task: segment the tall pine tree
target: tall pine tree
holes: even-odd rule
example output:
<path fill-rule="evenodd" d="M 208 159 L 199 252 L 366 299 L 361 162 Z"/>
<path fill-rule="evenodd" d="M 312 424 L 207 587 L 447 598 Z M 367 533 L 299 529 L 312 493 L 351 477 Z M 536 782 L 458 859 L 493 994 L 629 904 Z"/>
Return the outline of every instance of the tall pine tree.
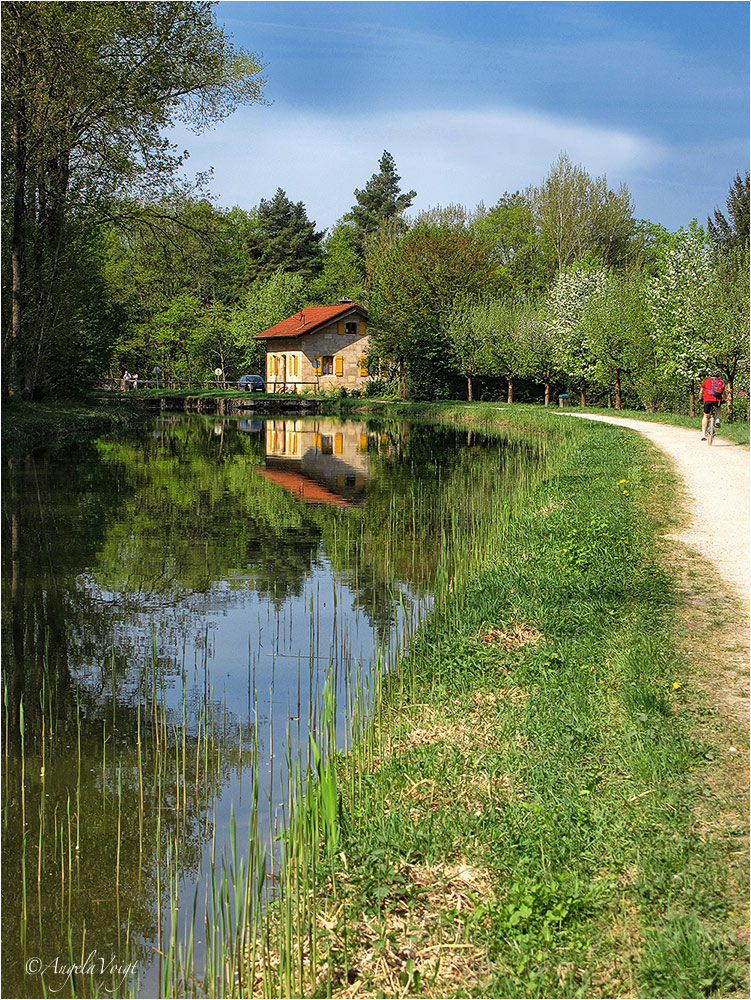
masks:
<path fill-rule="evenodd" d="M 729 219 L 718 208 L 714 212 L 714 220 L 707 218 L 708 233 L 715 248 L 722 256 L 727 256 L 732 251 L 747 248 L 749 243 L 750 218 L 749 174 L 747 171 L 743 180 L 738 172 L 730 187 L 726 205 Z"/>
<path fill-rule="evenodd" d="M 309 220 L 303 202 L 293 203 L 282 188 L 278 188 L 273 200 L 262 199 L 258 208 L 257 221 L 248 241 L 248 248 L 251 259 L 248 276 L 253 280 L 257 279 L 266 280 L 279 269 L 300 274 L 308 281 L 320 273 L 322 266 L 321 241 L 325 233 L 315 231 L 314 223 Z"/>
<path fill-rule="evenodd" d="M 397 173 L 394 157 L 385 149 L 379 163 L 380 169 L 379 173 L 373 174 L 363 190 L 356 189 L 354 193 L 357 203 L 343 218 L 355 224 L 355 244 L 360 254 L 362 254 L 365 239 L 387 223 L 392 222 L 407 228 L 402 215 L 411 205 L 417 193 L 413 190 L 402 194 L 399 185 L 401 178 Z"/>

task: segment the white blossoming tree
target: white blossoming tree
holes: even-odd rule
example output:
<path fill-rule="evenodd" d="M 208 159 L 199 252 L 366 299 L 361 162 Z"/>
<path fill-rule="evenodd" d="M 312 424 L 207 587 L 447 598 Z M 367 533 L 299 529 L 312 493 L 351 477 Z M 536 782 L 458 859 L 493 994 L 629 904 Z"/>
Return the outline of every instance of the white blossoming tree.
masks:
<path fill-rule="evenodd" d="M 695 385 L 704 378 L 713 361 L 713 346 L 709 305 L 715 279 L 711 256 L 711 246 L 703 230 L 694 219 L 688 230 L 681 229 L 662 245 L 658 261 L 658 273 L 646 283 L 645 294 L 651 335 L 653 339 L 658 367 L 666 379 L 679 380 L 689 387 L 690 415 L 695 415 Z"/>
<path fill-rule="evenodd" d="M 558 369 L 579 385 L 581 406 L 586 406 L 586 393 L 589 385 L 599 379 L 598 359 L 594 351 L 586 318 L 588 305 L 591 299 L 602 292 L 607 280 L 605 268 L 595 258 L 585 257 L 572 267 L 560 273 L 548 296 L 547 309 L 547 320 L 554 345 L 555 362 Z"/>

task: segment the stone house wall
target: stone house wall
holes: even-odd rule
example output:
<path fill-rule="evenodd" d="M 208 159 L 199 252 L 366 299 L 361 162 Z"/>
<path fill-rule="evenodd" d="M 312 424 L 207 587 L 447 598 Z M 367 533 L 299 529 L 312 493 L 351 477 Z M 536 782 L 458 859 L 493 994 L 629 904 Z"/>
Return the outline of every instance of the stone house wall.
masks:
<path fill-rule="evenodd" d="M 290 389 L 319 388 L 325 391 L 342 386 L 348 389 L 363 388 L 367 380 L 367 374 L 360 361 L 366 356 L 369 342 L 366 322 L 359 316 L 349 316 L 332 322 L 313 333 L 291 338 L 269 338 L 266 342 L 266 376 L 268 392 L 284 383 Z M 331 358 L 332 373 L 319 375 L 316 372 L 317 357 Z M 357 333 L 345 333 L 345 323 L 357 323 Z"/>

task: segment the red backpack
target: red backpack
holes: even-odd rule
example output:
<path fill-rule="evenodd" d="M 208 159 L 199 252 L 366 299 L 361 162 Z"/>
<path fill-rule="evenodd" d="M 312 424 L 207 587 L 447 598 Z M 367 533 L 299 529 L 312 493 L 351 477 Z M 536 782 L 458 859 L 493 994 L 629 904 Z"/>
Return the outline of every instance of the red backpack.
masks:
<path fill-rule="evenodd" d="M 721 397 L 724 390 L 724 383 L 722 379 L 718 378 L 711 378 L 711 391 L 713 395 L 719 399 Z"/>

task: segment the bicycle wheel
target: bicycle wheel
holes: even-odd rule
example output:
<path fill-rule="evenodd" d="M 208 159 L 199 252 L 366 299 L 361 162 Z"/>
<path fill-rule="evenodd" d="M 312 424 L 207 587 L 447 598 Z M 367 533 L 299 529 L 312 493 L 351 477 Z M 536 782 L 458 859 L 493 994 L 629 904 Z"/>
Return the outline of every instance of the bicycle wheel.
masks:
<path fill-rule="evenodd" d="M 715 415 L 713 409 L 709 416 L 708 424 L 707 429 L 707 436 L 708 444 L 710 447 L 713 443 L 713 440 L 715 432 Z"/>

